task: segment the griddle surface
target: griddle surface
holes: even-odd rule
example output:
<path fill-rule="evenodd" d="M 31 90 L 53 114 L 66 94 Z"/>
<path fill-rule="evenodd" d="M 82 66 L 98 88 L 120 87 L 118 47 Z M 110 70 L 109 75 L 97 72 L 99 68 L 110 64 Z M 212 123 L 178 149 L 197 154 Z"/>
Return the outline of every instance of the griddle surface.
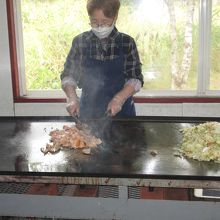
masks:
<path fill-rule="evenodd" d="M 92 151 L 92 155 L 86 155 L 82 154 L 81 150 L 65 149 L 54 155 L 44 155 L 40 150 L 41 147 L 45 147 L 50 138 L 49 132 L 57 128 L 59 129 L 66 125 L 72 125 L 74 124 L 69 117 L 43 118 L 19 118 L 0 118 L 0 175 L 12 175 L 62 176 L 103 177 L 154 178 L 174 178 L 178 179 L 215 180 L 220 180 L 220 164 L 212 162 L 201 162 L 190 159 L 175 157 L 173 148 L 179 147 L 182 140 L 182 134 L 180 130 L 185 127 L 189 127 L 202 122 L 219 119 L 163 118 L 156 118 L 138 117 L 131 119 L 100 121 L 91 121 L 87 123 L 93 128 L 93 132 L 102 139 L 103 143 Z M 158 155 L 152 156 L 150 151 L 157 151 Z"/>

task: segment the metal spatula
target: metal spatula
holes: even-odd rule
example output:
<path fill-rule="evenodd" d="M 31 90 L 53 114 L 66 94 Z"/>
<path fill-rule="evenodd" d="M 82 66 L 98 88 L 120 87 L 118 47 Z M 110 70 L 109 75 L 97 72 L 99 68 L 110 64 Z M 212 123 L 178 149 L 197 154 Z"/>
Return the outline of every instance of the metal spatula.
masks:
<path fill-rule="evenodd" d="M 79 129 L 82 129 L 83 125 L 83 124 L 80 120 L 78 115 L 73 115 L 75 116 L 72 116 L 75 123 L 76 123 L 76 127 Z"/>

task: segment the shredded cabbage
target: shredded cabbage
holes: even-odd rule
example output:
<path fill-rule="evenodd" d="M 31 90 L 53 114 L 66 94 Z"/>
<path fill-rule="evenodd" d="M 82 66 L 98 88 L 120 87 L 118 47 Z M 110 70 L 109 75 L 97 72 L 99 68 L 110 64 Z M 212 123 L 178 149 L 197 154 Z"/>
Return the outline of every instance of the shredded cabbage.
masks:
<path fill-rule="evenodd" d="M 201 161 L 209 161 L 220 162 L 220 123 L 216 122 L 205 122 L 207 123 L 200 124 L 189 128 L 185 128 L 182 130 L 183 134 L 183 139 L 182 144 L 180 148 L 180 151 L 182 154 L 184 156 L 195 159 Z"/>

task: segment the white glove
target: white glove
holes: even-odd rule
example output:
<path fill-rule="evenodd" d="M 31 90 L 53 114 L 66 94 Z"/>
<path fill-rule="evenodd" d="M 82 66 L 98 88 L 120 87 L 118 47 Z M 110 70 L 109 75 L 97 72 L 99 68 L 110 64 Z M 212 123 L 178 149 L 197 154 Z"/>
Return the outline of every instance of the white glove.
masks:
<path fill-rule="evenodd" d="M 66 108 L 68 112 L 71 116 L 74 116 L 79 115 L 79 109 L 80 109 L 79 105 L 79 101 L 78 97 L 73 97 L 75 98 L 67 98 L 67 101 Z"/>
<path fill-rule="evenodd" d="M 115 95 L 109 103 L 107 108 L 107 112 L 111 113 L 110 114 L 110 116 L 114 116 L 119 112 L 120 112 L 124 103 L 124 100 L 118 95 L 116 95 L 116 97 Z"/>

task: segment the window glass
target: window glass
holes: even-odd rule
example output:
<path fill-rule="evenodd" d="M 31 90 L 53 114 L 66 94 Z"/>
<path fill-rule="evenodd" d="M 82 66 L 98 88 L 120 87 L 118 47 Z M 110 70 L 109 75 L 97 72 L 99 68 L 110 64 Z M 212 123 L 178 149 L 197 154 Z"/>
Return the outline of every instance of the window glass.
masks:
<path fill-rule="evenodd" d="M 152 1 L 142 0 L 121 0 L 121 7 L 117 24 L 119 31 L 127 33 L 135 39 L 140 54 L 145 82 L 144 88 L 150 90 L 196 90 L 197 82 L 198 48 L 198 37 L 199 27 L 198 16 L 199 0 L 156 0 Z M 63 68 L 64 62 L 70 48 L 73 37 L 82 32 L 90 29 L 89 22 L 86 10 L 86 0 L 37 0 L 33 1 L 27 0 L 21 0 L 21 9 L 23 29 L 24 49 L 26 80 L 26 86 L 28 90 L 35 89 L 60 89 L 60 74 Z"/>
<path fill-rule="evenodd" d="M 211 36 L 211 57 L 210 61 L 211 65 L 210 78 L 210 89 L 213 90 L 220 90 L 220 61 L 219 63 L 220 57 L 220 1 L 218 0 L 214 0 L 212 4 L 212 17 Z"/>
<path fill-rule="evenodd" d="M 135 3 L 125 6 L 121 12 L 119 22 L 120 30 L 124 31 L 133 36 L 137 43 L 143 66 L 143 72 L 145 79 L 145 88 L 152 90 L 161 90 L 165 89 L 176 90 L 185 89 L 192 90 L 196 89 L 197 83 L 198 44 L 198 30 L 199 26 L 198 19 L 198 12 L 199 2 L 196 0 L 194 6 L 192 0 L 183 1 L 181 0 L 163 0 L 143 1 L 132 1 Z"/>
<path fill-rule="evenodd" d="M 36 0 L 32 1 L 28 0 L 21 0 L 21 12 L 22 16 L 24 49 L 26 81 L 26 86 L 27 90 L 38 89 L 61 89 L 60 80 L 60 76 L 65 60 L 70 48 L 73 37 L 89 28 L 85 6 L 86 0 Z"/>

